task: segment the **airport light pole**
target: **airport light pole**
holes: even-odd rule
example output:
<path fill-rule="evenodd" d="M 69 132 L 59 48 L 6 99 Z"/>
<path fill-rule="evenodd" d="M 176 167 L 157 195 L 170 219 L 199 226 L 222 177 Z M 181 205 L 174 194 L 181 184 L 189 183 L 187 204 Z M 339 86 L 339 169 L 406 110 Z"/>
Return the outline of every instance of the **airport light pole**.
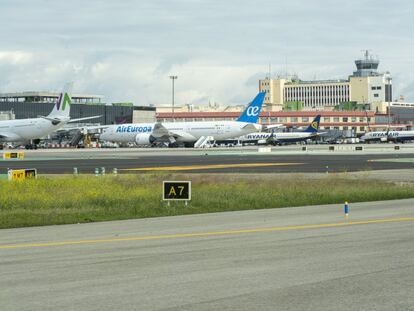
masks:
<path fill-rule="evenodd" d="M 175 80 L 179 77 L 177 76 L 172 75 L 168 77 L 172 80 L 172 117 L 174 120 L 174 102 L 175 90 L 174 88 L 175 84 Z"/>
<path fill-rule="evenodd" d="M 392 77 L 388 76 L 386 78 L 387 82 L 388 94 L 387 102 L 388 100 L 388 133 L 390 130 L 390 121 L 391 123 L 390 116 L 391 95 L 392 97 L 391 89 L 391 78 Z"/>

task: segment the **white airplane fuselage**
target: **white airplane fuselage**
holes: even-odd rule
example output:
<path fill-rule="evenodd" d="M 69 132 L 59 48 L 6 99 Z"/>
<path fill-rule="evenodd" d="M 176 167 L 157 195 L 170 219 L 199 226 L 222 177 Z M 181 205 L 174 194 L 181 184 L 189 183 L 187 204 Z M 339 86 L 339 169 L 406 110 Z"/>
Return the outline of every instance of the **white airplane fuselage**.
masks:
<path fill-rule="evenodd" d="M 301 141 L 312 138 L 317 135 L 315 134 L 317 133 L 303 132 L 294 132 L 272 133 L 268 133 L 259 132 L 255 133 L 252 133 L 239 137 L 240 142 L 255 142 L 264 141 L 270 138 L 275 142 L 292 142 Z"/>
<path fill-rule="evenodd" d="M 212 136 L 215 140 L 219 140 L 233 138 L 253 132 L 257 131 L 261 129 L 261 125 L 257 124 L 235 121 L 197 121 L 193 122 L 166 122 L 161 124 L 169 131 L 181 134 L 176 139 L 177 142 L 186 143 L 196 142 L 199 138 L 203 137 Z M 139 145 L 143 145 L 151 143 L 146 139 L 150 137 L 154 129 L 155 123 L 139 123 L 135 124 L 113 125 L 106 128 L 100 137 L 100 140 L 116 142 L 134 142 Z"/>
<path fill-rule="evenodd" d="M 384 131 L 378 131 L 374 132 L 369 132 L 364 134 L 361 138 L 361 140 L 366 141 L 399 141 L 414 140 L 414 131 L 388 131 L 390 132 Z"/>
<path fill-rule="evenodd" d="M 24 119 L 14 120 L 0 121 L 0 134 L 3 136 L 0 136 L 0 142 L 25 142 L 29 141 L 33 139 L 38 139 L 45 136 L 54 131 L 64 126 L 66 122 L 61 122 L 54 126 L 51 121 L 43 118 L 32 118 L 30 119 Z"/>

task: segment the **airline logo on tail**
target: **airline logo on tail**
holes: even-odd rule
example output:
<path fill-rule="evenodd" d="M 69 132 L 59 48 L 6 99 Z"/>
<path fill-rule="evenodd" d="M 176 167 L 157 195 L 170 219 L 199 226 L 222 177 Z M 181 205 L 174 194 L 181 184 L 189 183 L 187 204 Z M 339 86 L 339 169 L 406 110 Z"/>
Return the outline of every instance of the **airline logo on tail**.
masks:
<path fill-rule="evenodd" d="M 60 111 L 60 110 L 63 111 L 66 109 L 66 106 L 69 106 L 71 101 L 69 96 L 68 93 L 61 93 L 58 100 L 57 105 L 57 110 Z M 62 99 L 63 96 L 63 101 Z"/>
<path fill-rule="evenodd" d="M 250 117 L 253 117 L 258 115 L 259 113 L 259 109 L 260 111 L 259 107 L 255 106 L 256 107 L 249 107 L 247 110 L 246 115 Z"/>
<path fill-rule="evenodd" d="M 70 118 L 70 111 L 71 99 L 69 91 L 66 91 L 65 89 L 69 89 L 67 88 L 69 87 L 65 86 L 64 90 L 64 91 L 60 93 L 58 100 L 50 114 L 47 116 L 54 119 L 59 119 L 59 121 L 62 117 L 66 118 Z"/>
<path fill-rule="evenodd" d="M 243 112 L 239 118 L 238 117 L 237 121 L 249 123 L 257 123 L 261 110 L 263 102 L 265 96 L 265 92 L 260 92 L 249 105 Z"/>
<path fill-rule="evenodd" d="M 319 128 L 320 120 L 321 116 L 319 115 L 317 115 L 305 131 L 305 132 L 309 132 L 313 133 L 317 132 Z"/>

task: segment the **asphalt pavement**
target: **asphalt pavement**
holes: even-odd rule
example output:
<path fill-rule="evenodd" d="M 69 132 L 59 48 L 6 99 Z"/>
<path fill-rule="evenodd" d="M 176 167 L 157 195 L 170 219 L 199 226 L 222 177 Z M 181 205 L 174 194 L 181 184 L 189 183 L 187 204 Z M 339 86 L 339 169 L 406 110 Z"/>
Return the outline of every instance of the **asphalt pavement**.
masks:
<path fill-rule="evenodd" d="M 370 154 L 349 151 L 345 153 L 325 153 L 319 154 L 297 151 L 287 154 L 278 152 L 264 153 L 257 152 L 257 147 L 255 152 L 250 149 L 236 150 L 228 150 L 200 151 L 188 150 L 174 151 L 153 149 L 149 150 L 100 150 L 84 151 L 70 150 L 66 151 L 58 150 L 52 150 L 29 152 L 23 160 L 0 160 L 0 174 L 6 174 L 8 169 L 36 168 L 39 174 L 71 174 L 76 166 L 79 173 L 93 174 L 96 168 L 104 167 L 108 173 L 117 168 L 119 173 L 139 173 L 151 171 L 185 171 L 191 173 L 285 173 L 298 172 L 302 173 L 317 172 L 347 172 L 371 170 L 381 170 L 414 169 L 414 152 L 390 152 Z"/>
<path fill-rule="evenodd" d="M 342 205 L 331 205 L 209 214 L 122 221 L 0 230 L 0 298 L 1 310 L 250 310 L 414 310 L 414 199 L 367 203 L 350 203 L 350 216 L 345 220 Z"/>

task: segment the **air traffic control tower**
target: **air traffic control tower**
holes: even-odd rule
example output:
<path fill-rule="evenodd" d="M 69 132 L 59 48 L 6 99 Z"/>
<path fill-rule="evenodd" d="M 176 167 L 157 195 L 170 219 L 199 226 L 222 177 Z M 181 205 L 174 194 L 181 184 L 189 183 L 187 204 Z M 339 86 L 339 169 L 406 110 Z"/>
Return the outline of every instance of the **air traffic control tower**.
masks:
<path fill-rule="evenodd" d="M 358 70 L 353 72 L 353 76 L 363 77 L 372 76 L 377 76 L 379 75 L 377 71 L 379 64 L 379 60 L 374 58 L 371 54 L 370 56 L 368 49 L 364 53 L 364 59 L 361 59 L 355 60 L 355 64 Z"/>
<path fill-rule="evenodd" d="M 349 78 L 353 94 L 352 99 L 361 102 L 375 103 L 392 101 L 392 79 L 389 72 L 383 73 L 378 72 L 379 60 L 371 55 L 367 49 L 364 53 L 364 58 L 355 60 L 355 64 L 357 68 Z"/>

